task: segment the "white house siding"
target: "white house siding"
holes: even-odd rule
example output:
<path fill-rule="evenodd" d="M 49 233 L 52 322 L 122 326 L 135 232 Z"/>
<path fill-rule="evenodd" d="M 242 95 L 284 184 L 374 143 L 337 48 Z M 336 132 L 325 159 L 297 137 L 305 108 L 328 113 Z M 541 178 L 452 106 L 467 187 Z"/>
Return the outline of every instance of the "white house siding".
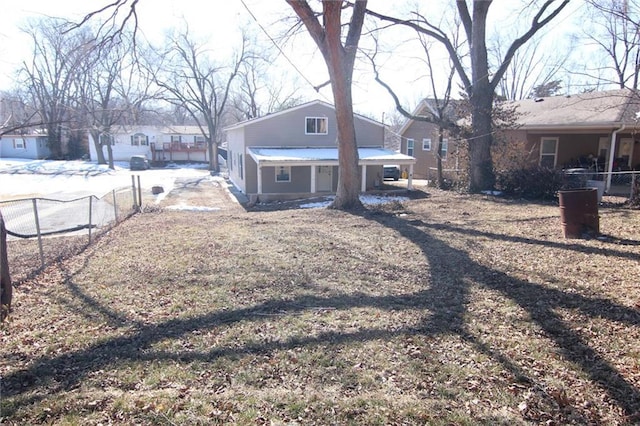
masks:
<path fill-rule="evenodd" d="M 171 143 L 171 136 L 181 136 L 185 143 L 194 141 L 195 136 L 202 136 L 198 129 L 193 127 L 176 126 L 174 132 L 167 133 L 167 127 L 151 126 L 136 126 L 122 129 L 112 130 L 112 134 L 115 143 L 112 146 L 114 161 L 128 161 L 132 155 L 145 155 L 148 159 L 152 159 L 152 154 L 151 145 L 155 144 L 157 150 L 162 150 L 164 143 Z M 170 156 L 168 152 L 164 155 L 166 161 L 207 161 L 208 159 L 206 152 L 174 152 Z M 147 136 L 149 144 L 136 146 L 131 144 L 131 137 L 137 134 L 143 134 Z M 90 157 L 93 161 L 97 161 L 97 154 L 93 137 L 89 132 L 89 145 Z M 106 158 L 107 152 L 106 147 L 102 147 Z M 183 130 L 182 134 L 178 130 Z"/>
<path fill-rule="evenodd" d="M 52 154 L 47 146 L 47 137 L 39 136 L 5 135 L 0 140 L 0 157 L 5 158 L 16 158 L 39 159 L 44 159 L 49 157 Z M 18 143 L 24 147 L 16 148 L 16 141 Z"/>
<path fill-rule="evenodd" d="M 229 130 L 227 133 L 227 151 L 228 149 L 227 163 L 229 178 L 234 185 L 243 193 L 247 193 L 246 188 L 244 170 L 241 176 L 240 171 L 239 156 L 242 155 L 243 167 L 246 162 L 246 151 L 244 141 L 244 128 L 239 128 L 237 129 Z"/>

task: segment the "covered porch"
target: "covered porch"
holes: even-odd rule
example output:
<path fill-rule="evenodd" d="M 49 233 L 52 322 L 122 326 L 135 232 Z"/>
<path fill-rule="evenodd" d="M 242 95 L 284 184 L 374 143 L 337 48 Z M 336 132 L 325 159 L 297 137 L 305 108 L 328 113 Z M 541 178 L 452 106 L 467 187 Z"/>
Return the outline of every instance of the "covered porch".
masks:
<path fill-rule="evenodd" d="M 248 153 L 255 163 L 256 167 L 256 179 L 255 194 L 262 199 L 289 199 L 298 197 L 311 196 L 321 193 L 335 193 L 337 186 L 338 148 L 255 148 L 248 148 Z M 383 184 L 383 165 L 396 165 L 402 169 L 408 168 L 407 190 L 412 190 L 413 169 L 416 159 L 410 156 L 382 148 L 358 148 L 361 192 L 376 189 Z"/>

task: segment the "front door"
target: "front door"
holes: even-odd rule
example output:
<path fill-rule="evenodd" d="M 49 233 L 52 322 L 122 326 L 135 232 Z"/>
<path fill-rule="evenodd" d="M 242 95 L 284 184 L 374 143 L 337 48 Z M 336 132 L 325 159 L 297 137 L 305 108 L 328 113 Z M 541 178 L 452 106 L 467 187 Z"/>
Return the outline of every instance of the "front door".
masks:
<path fill-rule="evenodd" d="M 316 183 L 316 187 L 318 192 L 330 192 L 333 190 L 332 186 L 333 180 L 332 176 L 333 168 L 332 166 L 318 166 L 317 169 Z"/>
<path fill-rule="evenodd" d="M 633 157 L 633 151 L 634 143 L 633 139 L 629 138 L 622 138 L 619 143 L 617 157 L 623 159 L 625 166 L 632 166 L 631 161 Z"/>

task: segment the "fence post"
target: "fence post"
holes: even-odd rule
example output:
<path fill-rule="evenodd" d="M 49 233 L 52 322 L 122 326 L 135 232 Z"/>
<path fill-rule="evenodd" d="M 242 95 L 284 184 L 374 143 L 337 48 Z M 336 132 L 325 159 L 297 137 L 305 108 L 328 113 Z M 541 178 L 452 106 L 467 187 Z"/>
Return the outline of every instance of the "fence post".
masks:
<path fill-rule="evenodd" d="M 113 203 L 114 209 L 114 218 L 116 225 L 118 222 L 118 214 L 117 205 L 116 194 L 115 190 L 116 189 L 112 190 Z"/>
<path fill-rule="evenodd" d="M 89 221 L 88 232 L 89 244 L 91 244 L 92 236 L 92 208 L 93 204 L 92 202 L 93 196 L 89 196 Z"/>
<path fill-rule="evenodd" d="M 137 209 L 138 204 L 137 199 L 137 195 L 135 183 L 135 176 L 133 175 L 131 176 L 132 182 L 133 201 L 133 205 L 132 207 L 133 209 Z"/>
<path fill-rule="evenodd" d="M 0 214 L 0 321 L 4 320 L 10 312 L 12 299 L 12 285 L 9 270 L 7 247 L 7 235 L 4 221 L 1 211 Z"/>
<path fill-rule="evenodd" d="M 138 194 L 138 206 L 141 210 L 142 204 L 142 196 L 140 179 L 140 175 L 137 176 Z"/>
<path fill-rule="evenodd" d="M 42 243 L 42 239 L 39 221 L 37 205 L 37 200 L 38 199 L 34 198 L 32 199 L 33 205 L 34 215 L 37 234 L 38 239 L 38 243 L 40 255 L 41 263 L 41 268 L 44 268 L 45 263 Z"/>

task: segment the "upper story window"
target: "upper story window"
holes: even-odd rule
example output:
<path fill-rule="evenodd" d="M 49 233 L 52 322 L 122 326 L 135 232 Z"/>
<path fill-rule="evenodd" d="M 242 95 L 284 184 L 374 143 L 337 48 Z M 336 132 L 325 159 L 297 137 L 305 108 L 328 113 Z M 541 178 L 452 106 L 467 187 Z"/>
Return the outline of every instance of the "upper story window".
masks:
<path fill-rule="evenodd" d="M 427 138 L 424 138 L 423 141 L 422 147 L 423 151 L 431 151 L 431 139 Z"/>
<path fill-rule="evenodd" d="M 412 156 L 414 155 L 414 139 L 407 139 L 407 155 Z"/>
<path fill-rule="evenodd" d="M 305 134 L 311 135 L 316 134 L 328 134 L 328 117 L 306 117 Z"/>
<path fill-rule="evenodd" d="M 131 136 L 131 145 L 134 146 L 148 146 L 148 138 L 145 134 L 141 133 L 137 133 Z"/>

